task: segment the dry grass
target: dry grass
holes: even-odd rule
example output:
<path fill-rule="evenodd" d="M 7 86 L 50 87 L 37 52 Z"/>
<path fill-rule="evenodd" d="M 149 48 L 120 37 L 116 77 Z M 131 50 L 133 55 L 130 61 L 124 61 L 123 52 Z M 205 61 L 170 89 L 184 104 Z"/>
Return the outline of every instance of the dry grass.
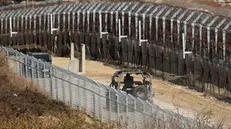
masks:
<path fill-rule="evenodd" d="M 214 7 L 221 7 L 221 5 L 220 4 L 215 1 L 217 0 L 183 0 L 186 2 L 190 2 L 202 4 L 208 5 Z"/>

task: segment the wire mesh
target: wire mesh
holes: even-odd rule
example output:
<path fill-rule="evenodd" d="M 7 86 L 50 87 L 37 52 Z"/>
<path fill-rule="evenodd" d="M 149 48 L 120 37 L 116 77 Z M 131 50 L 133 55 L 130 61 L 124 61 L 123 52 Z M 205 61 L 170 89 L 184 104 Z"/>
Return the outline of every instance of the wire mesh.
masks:
<path fill-rule="evenodd" d="M 18 48 L 26 48 L 36 46 L 61 56 L 69 55 L 68 45 L 71 41 L 75 43 L 76 50 L 80 51 L 80 47 L 81 43 L 85 43 L 87 50 L 87 55 L 95 60 L 112 61 L 133 68 L 139 68 L 152 71 L 154 75 L 178 84 L 186 85 L 199 91 L 205 91 L 220 95 L 224 97 L 230 97 L 231 86 L 230 71 L 230 34 L 231 22 L 229 18 L 204 12 L 165 5 L 153 5 L 136 2 L 100 3 L 68 3 L 53 2 L 49 3 L 40 3 L 34 6 L 34 8 L 12 7 L 1 8 L 0 18 L 0 44 L 4 46 L 12 46 Z M 33 61 L 36 60 L 10 49 L 5 52 L 13 60 L 17 60 L 17 63 L 12 63 L 12 67 L 15 72 L 29 80 L 33 80 L 42 88 L 48 91 L 53 98 L 64 101 L 65 103 L 83 108 L 96 115 L 103 120 L 119 120 L 121 116 L 125 117 L 124 110 L 129 117 L 129 112 L 136 110 L 142 112 L 148 112 L 146 104 L 128 96 L 99 84 L 92 80 L 83 76 L 71 73 L 67 71 L 40 61 Z M 187 58 L 183 60 L 182 49 L 182 38 L 181 33 L 186 33 L 186 50 L 192 51 L 193 55 L 186 56 Z M 128 36 L 119 43 L 118 32 L 118 18 L 122 23 L 122 35 Z M 148 41 L 139 45 L 139 20 L 141 23 L 141 35 L 142 39 L 148 39 Z M 100 30 L 107 32 L 109 33 L 100 37 Z M 18 32 L 17 35 L 10 36 L 11 30 Z M 55 31 L 51 35 L 52 26 L 60 31 Z M 73 93 L 71 89 L 75 85 L 79 87 L 74 88 Z M 158 121 L 157 123 L 160 125 L 164 122 Z M 109 110 L 104 113 L 104 108 Z M 135 122 L 136 118 L 131 120 Z M 83 100 L 88 97 L 87 101 Z"/>
<path fill-rule="evenodd" d="M 165 120 L 165 118 L 172 116 L 177 117 L 183 121 L 189 120 L 188 119 L 178 114 L 175 114 L 171 112 L 167 112 L 163 110 L 156 105 L 150 104 L 150 103 L 133 97 L 122 91 L 118 91 L 105 85 L 98 83 L 93 80 L 82 75 L 77 74 L 52 65 L 14 50 L 10 48 L 2 47 L 2 52 L 4 52 L 8 57 L 9 62 L 15 73 L 25 77 L 27 80 L 31 80 L 35 82 L 38 86 L 46 91 L 52 98 L 63 102 L 75 108 L 83 109 L 91 115 L 99 119 L 104 122 L 117 121 L 121 124 L 127 128 L 141 128 L 149 126 L 155 126 Z"/>

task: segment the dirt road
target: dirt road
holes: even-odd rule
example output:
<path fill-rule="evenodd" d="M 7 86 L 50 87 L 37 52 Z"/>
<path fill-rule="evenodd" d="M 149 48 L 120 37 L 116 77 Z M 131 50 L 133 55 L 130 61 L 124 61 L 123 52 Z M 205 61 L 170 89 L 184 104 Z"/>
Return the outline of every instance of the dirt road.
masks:
<path fill-rule="evenodd" d="M 224 123 L 226 128 L 231 127 L 231 105 L 227 103 L 219 101 L 212 97 L 199 92 L 188 89 L 185 87 L 176 85 L 163 81 L 160 79 L 154 78 L 152 82 L 153 82 L 153 88 L 156 94 L 156 102 L 160 107 L 177 111 L 181 112 L 182 111 L 184 115 L 191 117 L 193 116 L 194 118 L 200 114 L 207 114 L 207 116 L 213 118 L 214 121 L 218 122 L 222 120 Z M 87 60 L 86 63 L 86 72 L 84 75 L 105 84 L 110 84 L 112 74 L 118 69 L 106 66 L 101 62 L 91 61 Z M 68 58 L 53 58 L 53 64 L 65 68 L 67 68 L 69 60 Z"/>

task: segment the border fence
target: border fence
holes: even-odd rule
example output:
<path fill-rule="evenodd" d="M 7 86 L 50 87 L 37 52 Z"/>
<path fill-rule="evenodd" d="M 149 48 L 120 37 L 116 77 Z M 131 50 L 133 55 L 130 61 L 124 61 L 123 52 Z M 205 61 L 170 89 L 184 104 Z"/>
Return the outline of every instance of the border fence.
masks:
<path fill-rule="evenodd" d="M 187 129 L 188 128 L 194 128 L 203 126 L 203 128 L 210 128 L 202 124 L 196 123 L 196 120 L 190 119 L 192 118 L 187 118 L 169 110 L 164 110 L 160 108 L 154 104 L 150 104 L 149 102 L 141 100 L 123 92 L 124 91 L 119 91 L 97 82 L 93 80 L 82 75 L 77 74 L 52 65 L 19 52 L 11 48 L 1 47 L 1 51 L 6 54 L 8 58 L 9 66 L 14 72 L 21 76 L 24 76 L 27 80 L 31 80 L 37 84 L 41 88 L 45 90 L 52 98 L 56 100 L 61 101 L 75 108 L 84 109 L 89 114 L 99 119 L 104 122 L 116 121 L 120 125 L 124 128 L 132 129 L 139 128 L 149 127 L 154 128 L 171 128 L 174 126 L 177 128 Z"/>
<path fill-rule="evenodd" d="M 173 82 L 185 85 L 203 92 L 206 91 L 225 97 L 230 97 L 231 87 L 231 80 L 230 57 L 231 51 L 230 47 L 231 35 L 231 19 L 220 15 L 214 15 L 201 11 L 165 5 L 135 2 L 99 3 L 67 3 L 54 2 L 46 5 L 42 4 L 38 4 L 30 8 L 6 8 L 0 12 L 0 44 L 3 46 L 9 46 L 18 48 L 22 47 L 27 48 L 30 46 L 39 46 L 47 49 L 55 54 L 63 56 L 69 54 L 68 46 L 70 46 L 70 42 L 75 42 L 75 50 L 79 51 L 80 44 L 84 43 L 87 49 L 86 51 L 87 55 L 99 60 L 120 62 L 121 64 L 125 64 L 130 67 L 142 68 L 150 70 L 154 70 L 153 74 L 166 78 Z M 192 54 L 183 59 L 182 33 L 185 33 L 186 46 L 186 50 L 194 52 Z"/>

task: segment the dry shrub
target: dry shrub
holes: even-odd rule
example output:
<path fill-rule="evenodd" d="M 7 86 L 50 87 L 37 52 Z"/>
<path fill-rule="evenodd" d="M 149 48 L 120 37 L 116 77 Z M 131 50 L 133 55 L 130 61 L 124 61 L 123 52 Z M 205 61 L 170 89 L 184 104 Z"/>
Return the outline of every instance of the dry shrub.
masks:
<path fill-rule="evenodd" d="M 25 78 L 20 76 L 15 75 L 14 73 L 10 72 L 9 74 L 8 72 L 8 77 L 12 79 L 9 79 L 9 82 L 11 86 L 21 90 L 27 90 L 39 93 L 45 95 L 47 97 L 49 97 L 49 94 L 44 90 L 38 87 L 33 81 L 25 80 Z"/>
<path fill-rule="evenodd" d="M 209 110 L 203 109 L 199 112 L 197 112 L 196 117 L 196 126 L 198 129 L 202 129 L 206 127 L 205 125 L 207 125 L 211 126 L 212 129 L 223 129 L 224 125 L 225 119 L 221 119 L 220 121 L 214 122 L 213 121 L 213 114 L 212 110 Z"/>
<path fill-rule="evenodd" d="M 7 77 L 9 69 L 6 57 L 5 56 L 3 53 L 0 53 L 0 87 L 1 85 L 2 84 L 8 81 L 8 75 Z"/>
<path fill-rule="evenodd" d="M 3 53 L 0 52 L 0 86 L 8 87 L 13 88 L 19 90 L 30 90 L 30 91 L 42 93 L 44 95 L 48 96 L 48 92 L 47 94 L 43 89 L 40 88 L 32 81 L 25 80 L 24 77 L 19 76 L 11 71 L 11 69 L 9 69 L 9 66 L 8 61 L 6 57 Z"/>

